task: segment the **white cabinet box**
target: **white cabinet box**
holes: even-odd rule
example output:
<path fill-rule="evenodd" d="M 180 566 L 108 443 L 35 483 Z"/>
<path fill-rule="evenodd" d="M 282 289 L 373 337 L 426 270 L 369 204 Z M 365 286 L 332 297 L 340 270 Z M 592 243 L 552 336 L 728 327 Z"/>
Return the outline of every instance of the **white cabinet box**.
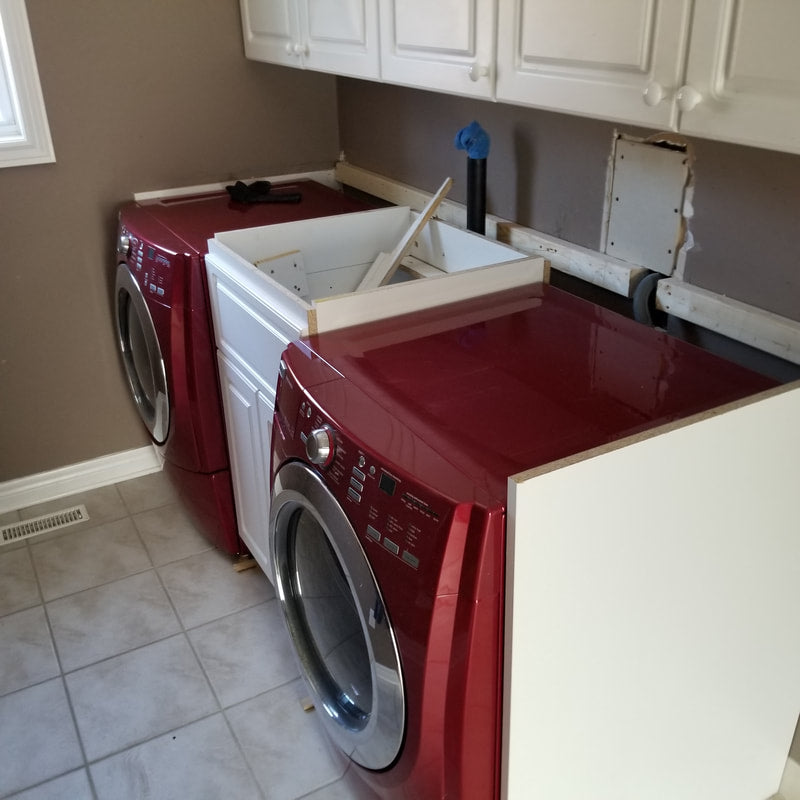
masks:
<path fill-rule="evenodd" d="M 797 519 L 797 488 L 800 483 L 800 383 L 794 383 L 509 478 L 504 691 L 504 799 L 590 800 L 757 800 L 777 793 L 800 707 L 800 644 L 796 616 L 800 598 L 800 542 Z"/>
<path fill-rule="evenodd" d="M 220 233 L 210 240 L 206 263 L 240 535 L 260 565 L 271 575 L 266 544 L 269 508 L 269 445 L 280 356 L 289 342 L 303 335 L 392 316 L 547 279 L 544 259 L 527 257 L 512 248 L 432 219 L 413 242 L 407 269 L 398 271 L 391 284 L 363 291 L 354 291 L 379 252 L 391 251 L 417 217 L 406 206 L 375 210 Z"/>

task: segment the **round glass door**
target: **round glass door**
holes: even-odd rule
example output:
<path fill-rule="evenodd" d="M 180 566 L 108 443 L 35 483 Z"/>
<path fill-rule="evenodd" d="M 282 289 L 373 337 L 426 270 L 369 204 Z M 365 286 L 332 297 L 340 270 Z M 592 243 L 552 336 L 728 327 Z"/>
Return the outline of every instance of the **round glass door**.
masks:
<path fill-rule="evenodd" d="M 276 476 L 270 523 L 272 555 L 276 576 L 276 587 L 290 635 L 323 721 L 335 742 L 351 759 L 370 769 L 384 769 L 394 761 L 401 747 L 405 721 L 405 707 L 401 668 L 394 634 L 374 575 L 353 529 L 342 509 L 315 472 L 297 461 L 284 465 Z"/>
<path fill-rule="evenodd" d="M 163 444 L 166 440 L 169 427 L 169 406 L 165 366 L 154 325 L 140 288 L 125 264 L 119 264 L 116 278 L 116 319 L 118 340 L 129 385 L 139 414 L 156 443 Z"/>

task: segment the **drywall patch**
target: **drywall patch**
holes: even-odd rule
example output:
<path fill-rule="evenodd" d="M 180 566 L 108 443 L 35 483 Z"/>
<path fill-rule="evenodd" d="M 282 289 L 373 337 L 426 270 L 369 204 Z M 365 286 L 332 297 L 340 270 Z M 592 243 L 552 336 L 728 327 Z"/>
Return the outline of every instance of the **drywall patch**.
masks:
<path fill-rule="evenodd" d="M 691 244 L 687 221 L 691 211 L 691 188 L 692 179 L 691 156 L 688 143 L 661 135 L 644 140 L 631 137 L 615 132 L 608 173 L 602 249 L 607 254 L 664 275 L 672 275 L 680 258 L 685 257 L 685 247 Z"/>

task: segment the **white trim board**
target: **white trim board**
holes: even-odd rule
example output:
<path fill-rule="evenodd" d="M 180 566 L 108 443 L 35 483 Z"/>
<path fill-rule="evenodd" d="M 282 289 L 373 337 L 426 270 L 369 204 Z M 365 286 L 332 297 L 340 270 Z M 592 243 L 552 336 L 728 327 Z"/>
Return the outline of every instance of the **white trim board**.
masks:
<path fill-rule="evenodd" d="M 74 494 L 98 488 L 162 470 L 162 461 L 155 447 L 150 445 L 140 448 L 116 453 L 45 472 L 0 483 L 0 514 Z"/>
<path fill-rule="evenodd" d="M 134 193 L 133 198 L 136 202 L 147 200 L 180 197 L 187 195 L 200 194 L 225 190 L 226 186 L 236 182 L 237 178 L 221 183 L 214 183 L 184 187 L 145 191 Z M 334 177 L 333 169 L 299 173 L 289 173 L 275 176 L 263 177 L 250 177 L 240 179 L 246 182 L 261 180 L 267 180 L 273 183 L 303 180 L 313 180 L 333 188 L 337 188 L 337 182 Z"/>
<path fill-rule="evenodd" d="M 668 313 L 796 364 L 800 364 L 800 322 L 781 316 L 673 278 L 667 278 L 658 282 L 656 297 L 658 306 Z"/>

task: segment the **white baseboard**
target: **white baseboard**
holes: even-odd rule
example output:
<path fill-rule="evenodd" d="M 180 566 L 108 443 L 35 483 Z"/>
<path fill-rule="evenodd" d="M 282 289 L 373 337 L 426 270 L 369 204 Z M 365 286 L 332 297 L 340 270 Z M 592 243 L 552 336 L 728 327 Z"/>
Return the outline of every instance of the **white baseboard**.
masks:
<path fill-rule="evenodd" d="M 780 797 L 784 800 L 800 800 L 800 763 L 790 758 L 787 762 L 780 788 Z"/>
<path fill-rule="evenodd" d="M 161 470 L 162 461 L 155 447 L 151 445 L 82 462 L 58 469 L 0 483 L 0 513 L 7 512 L 130 479 Z"/>

